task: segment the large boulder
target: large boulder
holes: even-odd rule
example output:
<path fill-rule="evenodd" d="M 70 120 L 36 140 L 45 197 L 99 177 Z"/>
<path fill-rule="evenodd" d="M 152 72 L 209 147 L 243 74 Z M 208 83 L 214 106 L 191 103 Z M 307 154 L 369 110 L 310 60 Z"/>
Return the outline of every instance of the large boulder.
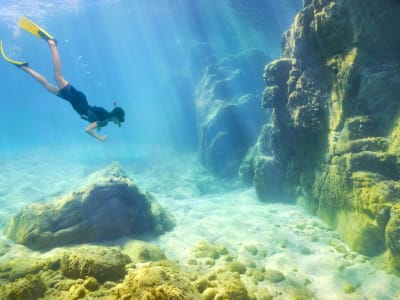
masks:
<path fill-rule="evenodd" d="M 365 255 L 376 256 L 386 251 L 389 265 L 400 270 L 400 247 L 398 241 L 399 234 L 400 162 L 400 71 L 399 67 L 400 37 L 397 33 L 400 29 L 398 18 L 400 7 L 398 1 L 392 0 L 375 1 L 371 0 L 340 1 L 326 0 L 307 0 L 291 28 L 284 34 L 283 41 L 282 57 L 265 68 L 264 78 L 267 85 L 263 97 L 263 106 L 272 110 L 272 122 L 265 126 L 246 165 L 247 177 L 253 177 L 257 193 L 262 201 L 272 201 L 280 198 L 296 200 L 336 228 L 347 243 L 355 250 Z"/>
<path fill-rule="evenodd" d="M 237 177 L 240 164 L 250 146 L 256 141 L 261 125 L 266 119 L 266 114 L 260 108 L 259 99 L 263 86 L 262 79 L 259 75 L 261 65 L 268 61 L 268 57 L 260 51 L 255 50 L 227 57 L 218 63 L 209 65 L 206 69 L 196 89 L 196 111 L 197 111 L 199 150 L 202 163 L 216 175 L 223 177 Z"/>
<path fill-rule="evenodd" d="M 45 203 L 37 203 L 27 206 L 14 216 L 6 228 L 5 233 L 9 238 L 17 243 L 23 244 L 33 249 L 42 249 L 69 244 L 93 242 L 113 239 L 127 235 L 149 233 L 158 235 L 170 230 L 176 225 L 172 216 L 148 193 L 140 190 L 128 176 L 118 163 L 113 163 L 104 170 L 91 174 L 81 188 L 56 200 Z"/>

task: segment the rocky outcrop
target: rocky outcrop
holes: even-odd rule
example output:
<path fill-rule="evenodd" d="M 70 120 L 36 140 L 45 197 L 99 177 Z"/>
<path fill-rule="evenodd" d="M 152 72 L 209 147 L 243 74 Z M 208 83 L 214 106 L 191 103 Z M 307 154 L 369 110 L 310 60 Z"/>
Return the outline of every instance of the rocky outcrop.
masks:
<path fill-rule="evenodd" d="M 400 64 L 400 41 L 398 16 L 400 12 L 400 5 L 396 0 L 370 1 L 357 0 L 353 1 L 307 0 L 291 28 L 284 36 L 282 58 L 266 66 L 264 76 L 267 86 L 263 95 L 263 106 L 273 110 L 272 123 L 265 125 L 251 156 L 243 169 L 253 177 L 259 198 L 263 201 L 294 199 L 335 227 L 352 248 L 363 254 L 374 256 L 386 252 L 388 265 L 400 268 L 400 201 L 400 171 L 399 167 L 400 149 Z"/>
<path fill-rule="evenodd" d="M 10 220 L 5 232 L 8 237 L 17 243 L 23 244 L 33 249 L 40 249 L 54 247 L 68 244 L 94 242 L 113 239 L 127 235 L 147 233 L 160 234 L 173 228 L 175 224 L 173 217 L 147 192 L 142 192 L 117 163 L 113 163 L 108 168 L 90 175 L 84 185 L 79 189 L 52 202 L 33 204 L 25 208 Z"/>
<path fill-rule="evenodd" d="M 196 106 L 197 113 L 200 157 L 205 166 L 216 175 L 223 177 L 237 177 L 239 166 L 249 147 L 255 142 L 262 123 L 266 120 L 265 112 L 261 111 L 258 100 L 263 86 L 262 81 L 259 77 L 259 66 L 267 63 L 268 59 L 261 51 L 251 51 L 235 56 L 229 56 L 217 64 L 209 65 L 197 87 L 196 94 Z"/>

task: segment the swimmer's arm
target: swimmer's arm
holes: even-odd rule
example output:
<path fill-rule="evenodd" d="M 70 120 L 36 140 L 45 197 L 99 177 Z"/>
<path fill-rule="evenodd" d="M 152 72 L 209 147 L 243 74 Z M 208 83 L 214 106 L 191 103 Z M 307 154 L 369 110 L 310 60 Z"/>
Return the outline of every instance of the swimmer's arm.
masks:
<path fill-rule="evenodd" d="M 105 141 L 107 137 L 108 136 L 104 135 L 101 136 L 94 132 L 94 128 L 95 130 L 98 126 L 97 122 L 93 122 L 87 126 L 86 131 L 89 135 L 101 141 Z"/>

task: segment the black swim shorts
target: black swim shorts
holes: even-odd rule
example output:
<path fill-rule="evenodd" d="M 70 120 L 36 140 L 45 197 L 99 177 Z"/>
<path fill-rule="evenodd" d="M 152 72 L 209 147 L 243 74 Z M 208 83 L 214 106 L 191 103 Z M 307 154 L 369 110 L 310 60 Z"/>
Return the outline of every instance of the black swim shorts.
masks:
<path fill-rule="evenodd" d="M 89 106 L 85 94 L 80 91 L 76 89 L 70 84 L 68 83 L 65 87 L 60 90 L 57 95 L 58 96 L 70 102 L 75 111 L 80 115 L 86 115 L 89 108 Z"/>

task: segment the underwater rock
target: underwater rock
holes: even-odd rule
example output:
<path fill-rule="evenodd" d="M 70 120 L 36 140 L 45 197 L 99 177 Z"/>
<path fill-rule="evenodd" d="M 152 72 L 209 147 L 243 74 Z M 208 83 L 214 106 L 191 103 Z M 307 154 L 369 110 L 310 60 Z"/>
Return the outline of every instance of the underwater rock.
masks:
<path fill-rule="evenodd" d="M 269 60 L 261 51 L 254 50 L 234 56 L 228 56 L 218 64 L 209 65 L 206 70 L 196 89 L 196 105 L 197 109 L 199 150 L 202 163 L 216 175 L 223 177 L 237 177 L 240 164 L 250 146 L 255 142 L 262 124 L 266 118 L 266 114 L 260 109 L 259 98 L 263 87 L 262 80 L 259 76 L 259 68 Z"/>
<path fill-rule="evenodd" d="M 232 261 L 227 263 L 227 269 L 231 272 L 235 273 L 244 274 L 246 273 L 246 269 L 247 269 L 245 264 L 239 261 Z"/>
<path fill-rule="evenodd" d="M 272 282 L 274 283 L 278 283 L 285 280 L 285 277 L 283 273 L 277 270 L 269 269 L 268 268 L 265 272 L 265 276 L 267 280 Z"/>
<path fill-rule="evenodd" d="M 248 292 L 238 273 L 234 273 L 227 271 L 216 273 L 211 273 L 204 276 L 197 280 L 196 284 L 199 290 L 202 294 L 204 299 L 233 299 L 250 300 Z"/>
<path fill-rule="evenodd" d="M 385 234 L 386 238 L 386 243 L 390 251 L 392 262 L 395 267 L 400 268 L 400 205 L 396 205 L 392 207 L 391 212 L 390 211 L 391 216 L 387 225 Z"/>
<path fill-rule="evenodd" d="M 32 204 L 25 208 L 12 218 L 6 229 L 5 233 L 9 238 L 17 243 L 23 244 L 33 249 L 44 249 L 69 244 L 101 241 L 113 239 L 126 235 L 149 233 L 158 235 L 172 229 L 175 225 L 174 219 L 149 193 L 140 191 L 136 185 L 126 174 L 119 164 L 115 163 L 101 171 L 91 174 L 84 185 L 76 191 L 51 202 Z"/>
<path fill-rule="evenodd" d="M 11 247 L 9 243 L 5 240 L 0 240 L 0 257 L 4 255 L 9 251 Z"/>
<path fill-rule="evenodd" d="M 209 258 L 216 259 L 220 258 L 220 256 L 229 254 L 228 249 L 224 246 L 220 245 L 216 245 L 212 243 L 205 241 L 201 240 L 194 245 L 191 250 L 191 253 L 194 257 L 199 258 Z"/>
<path fill-rule="evenodd" d="M 151 299 L 166 300 L 170 299 L 183 300 L 189 299 L 198 300 L 203 299 L 190 280 L 188 280 L 178 267 L 166 262 L 164 263 L 154 263 L 140 268 L 129 273 L 125 278 L 121 284 L 117 285 L 116 289 L 117 299 Z"/>
<path fill-rule="evenodd" d="M 5 284 L 0 286 L 0 293 L 1 299 L 7 300 L 22 299 L 37 299 L 43 297 L 46 290 L 46 287 L 44 283 L 38 275 L 29 275 L 25 277 L 18 280 L 14 282 Z"/>
<path fill-rule="evenodd" d="M 288 199 L 296 200 L 309 210 L 336 228 L 341 236 L 353 250 L 371 257 L 389 251 L 392 265 L 400 269 L 398 215 L 400 160 L 400 71 L 398 64 L 400 57 L 400 41 L 398 16 L 400 12 L 399 2 L 394 0 L 374 1 L 330 1 L 308 0 L 303 2 L 304 7 L 298 14 L 291 28 L 284 34 L 281 58 L 268 64 L 263 72 L 266 85 L 263 96 L 263 106 L 272 109 L 271 122 L 264 126 L 256 144 L 243 165 L 243 174 L 253 180 L 260 200 L 269 201 Z"/>
<path fill-rule="evenodd" d="M 10 260 L 0 265 L 0 279 L 9 281 L 13 281 L 24 277 L 30 274 L 33 275 L 38 274 L 41 270 L 46 269 L 50 269 L 55 266 L 59 265 L 59 258 L 40 259 L 33 257 L 25 256 L 27 257 L 18 257 Z"/>
<path fill-rule="evenodd" d="M 129 257 L 118 250 L 113 248 L 97 246 L 79 246 L 67 250 L 61 257 L 60 264 L 63 275 L 70 278 L 76 278 L 95 277 L 99 282 L 112 281 L 117 281 L 123 278 L 125 274 L 125 265 L 131 261 Z"/>
<path fill-rule="evenodd" d="M 95 277 L 88 276 L 83 283 L 84 288 L 85 288 L 90 291 L 94 291 L 98 289 L 99 288 L 99 284 Z"/>
<path fill-rule="evenodd" d="M 163 250 L 153 244 L 140 241 L 132 241 L 128 243 L 128 244 L 124 246 L 124 251 L 131 259 L 133 263 L 147 262 L 165 260 L 166 256 Z"/>

